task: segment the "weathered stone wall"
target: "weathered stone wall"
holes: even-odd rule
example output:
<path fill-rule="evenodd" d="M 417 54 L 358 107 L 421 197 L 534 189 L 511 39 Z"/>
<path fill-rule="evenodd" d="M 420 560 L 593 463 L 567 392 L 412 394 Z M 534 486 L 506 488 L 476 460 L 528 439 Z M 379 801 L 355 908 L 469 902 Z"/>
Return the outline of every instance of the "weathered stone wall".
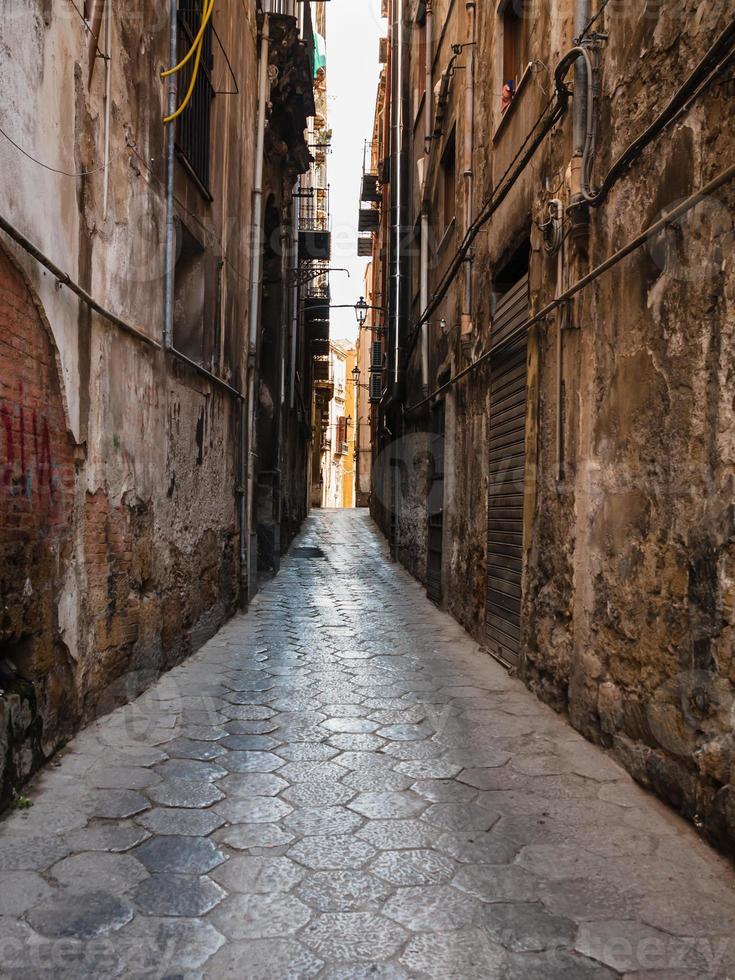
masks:
<path fill-rule="evenodd" d="M 727 847 L 735 840 L 733 603 L 735 418 L 731 384 L 735 341 L 732 184 L 585 289 L 570 307 L 563 336 L 562 409 L 557 404 L 556 348 L 559 314 L 552 314 L 529 334 L 521 673 L 529 685 L 588 737 L 609 746 L 639 780 L 686 814 L 712 839 Z M 570 204 L 571 114 L 549 135 L 473 248 L 473 327 L 465 347 L 460 341 L 461 273 L 431 320 L 431 389 L 489 347 L 492 293 L 496 276 L 524 239 L 530 240 L 530 307 L 536 311 L 556 295 L 557 275 L 568 286 L 720 171 L 734 155 L 732 85 L 709 87 L 629 168 L 600 207 L 591 210 L 589 233 L 566 238 L 561 267 L 544 250 L 539 224 L 546 220 L 550 198 Z M 682 0 L 673 4 L 613 5 L 598 26 L 610 35 L 600 48 L 602 92 L 594 182 L 662 108 L 733 14 L 726 0 L 706 7 Z M 479 640 L 484 641 L 488 472 L 489 372 L 485 365 L 446 391 L 444 604 Z M 476 209 L 486 200 L 550 96 L 554 67 L 573 41 L 573 5 L 530 5 L 527 55 L 533 66 L 504 119 L 496 82 L 500 53 L 496 11 L 479 3 L 474 164 Z M 403 522 L 402 559 L 423 580 L 427 553 L 420 475 L 405 493 L 406 508 L 417 520 Z M 450 90 L 444 134 L 456 123 L 459 147 L 467 121 L 460 71 Z M 421 398 L 418 344 L 407 362 L 405 403 Z M 466 37 L 461 4 L 445 34 L 437 21 L 439 44 Z M 429 413 L 422 410 L 404 417 L 408 434 L 429 431 Z M 562 477 L 557 473 L 556 427 L 562 411 Z M 462 165 L 457 163 L 457 216 L 463 216 Z M 430 274 L 432 287 L 438 283 L 444 259 L 438 254 Z M 440 50 L 435 66 L 434 85 L 445 65 Z"/>
<path fill-rule="evenodd" d="M 184 363 L 125 334 L 90 311 L 19 248 L 4 238 L 0 250 L 0 566 L 0 806 L 37 763 L 52 753 L 82 723 L 136 694 L 162 671 L 200 646 L 235 610 L 239 592 L 237 499 L 240 407 L 232 396 Z M 168 53 L 168 13 L 139 2 L 112 6 L 109 195 L 104 210 L 104 62 L 99 58 L 89 83 L 88 34 L 73 5 L 39 3 L 0 5 L 0 82 L 4 95 L 3 125 L 18 144 L 57 173 L 37 164 L 3 141 L 0 205 L 3 215 L 96 298 L 152 338 L 162 340 L 165 191 L 165 86 L 158 77 Z M 238 73 L 240 96 L 214 99 L 211 134 L 212 170 L 208 196 L 177 163 L 176 214 L 220 268 L 221 302 L 201 341 L 202 362 L 238 388 L 243 382 L 249 249 L 250 179 L 254 142 L 257 48 L 255 4 L 216 14 L 218 35 Z M 215 59 L 216 85 L 224 89 L 229 78 L 224 61 Z"/>

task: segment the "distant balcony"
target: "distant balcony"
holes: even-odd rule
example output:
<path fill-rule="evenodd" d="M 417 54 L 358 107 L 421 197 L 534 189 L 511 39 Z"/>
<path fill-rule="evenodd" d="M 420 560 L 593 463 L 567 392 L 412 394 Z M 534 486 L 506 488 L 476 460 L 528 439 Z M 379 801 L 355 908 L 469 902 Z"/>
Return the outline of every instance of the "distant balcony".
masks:
<path fill-rule="evenodd" d="M 373 208 L 360 208 L 358 220 L 358 232 L 377 232 L 380 224 L 380 210 Z"/>

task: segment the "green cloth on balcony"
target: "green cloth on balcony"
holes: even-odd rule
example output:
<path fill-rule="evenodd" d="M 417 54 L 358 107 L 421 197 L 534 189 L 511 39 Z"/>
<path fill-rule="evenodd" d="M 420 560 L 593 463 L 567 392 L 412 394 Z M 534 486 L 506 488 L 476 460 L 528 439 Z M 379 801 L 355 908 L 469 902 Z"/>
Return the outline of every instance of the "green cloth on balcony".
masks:
<path fill-rule="evenodd" d="M 326 69 L 326 41 L 321 35 L 314 31 L 314 77 L 320 68 Z"/>

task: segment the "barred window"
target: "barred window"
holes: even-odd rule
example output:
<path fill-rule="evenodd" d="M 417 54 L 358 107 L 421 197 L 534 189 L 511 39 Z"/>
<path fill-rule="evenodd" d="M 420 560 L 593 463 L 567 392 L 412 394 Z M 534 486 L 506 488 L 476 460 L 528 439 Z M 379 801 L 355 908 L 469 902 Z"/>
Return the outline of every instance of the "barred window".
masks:
<path fill-rule="evenodd" d="M 215 92 L 212 82 L 213 59 L 212 40 L 212 21 L 210 20 L 204 34 L 200 67 L 191 101 L 177 121 L 176 144 L 181 161 L 199 183 L 205 192 L 209 193 L 210 163 L 210 127 L 211 107 Z M 201 24 L 203 0 L 185 0 L 178 8 L 178 35 L 179 57 L 183 56 L 190 48 Z M 188 90 L 194 66 L 195 58 L 193 56 L 178 76 L 179 98 Z"/>

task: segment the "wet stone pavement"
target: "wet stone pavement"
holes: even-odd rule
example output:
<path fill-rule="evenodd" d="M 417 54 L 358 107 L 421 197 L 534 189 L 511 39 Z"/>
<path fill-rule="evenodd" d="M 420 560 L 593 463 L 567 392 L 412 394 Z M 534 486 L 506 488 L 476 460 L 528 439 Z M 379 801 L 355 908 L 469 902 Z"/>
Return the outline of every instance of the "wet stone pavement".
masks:
<path fill-rule="evenodd" d="M 236 617 L 192 658 L 160 679 L 145 695 L 84 730 L 26 791 L 35 805 L 0 822 L 0 977 L 283 978 L 561 978 L 581 980 L 735 977 L 735 874 L 679 818 L 637 787 L 620 768 L 485 656 L 453 620 L 433 607 L 408 573 L 385 559 L 386 547 L 365 512 L 325 511 L 312 514 L 278 577 L 265 586 L 247 615 Z"/>

